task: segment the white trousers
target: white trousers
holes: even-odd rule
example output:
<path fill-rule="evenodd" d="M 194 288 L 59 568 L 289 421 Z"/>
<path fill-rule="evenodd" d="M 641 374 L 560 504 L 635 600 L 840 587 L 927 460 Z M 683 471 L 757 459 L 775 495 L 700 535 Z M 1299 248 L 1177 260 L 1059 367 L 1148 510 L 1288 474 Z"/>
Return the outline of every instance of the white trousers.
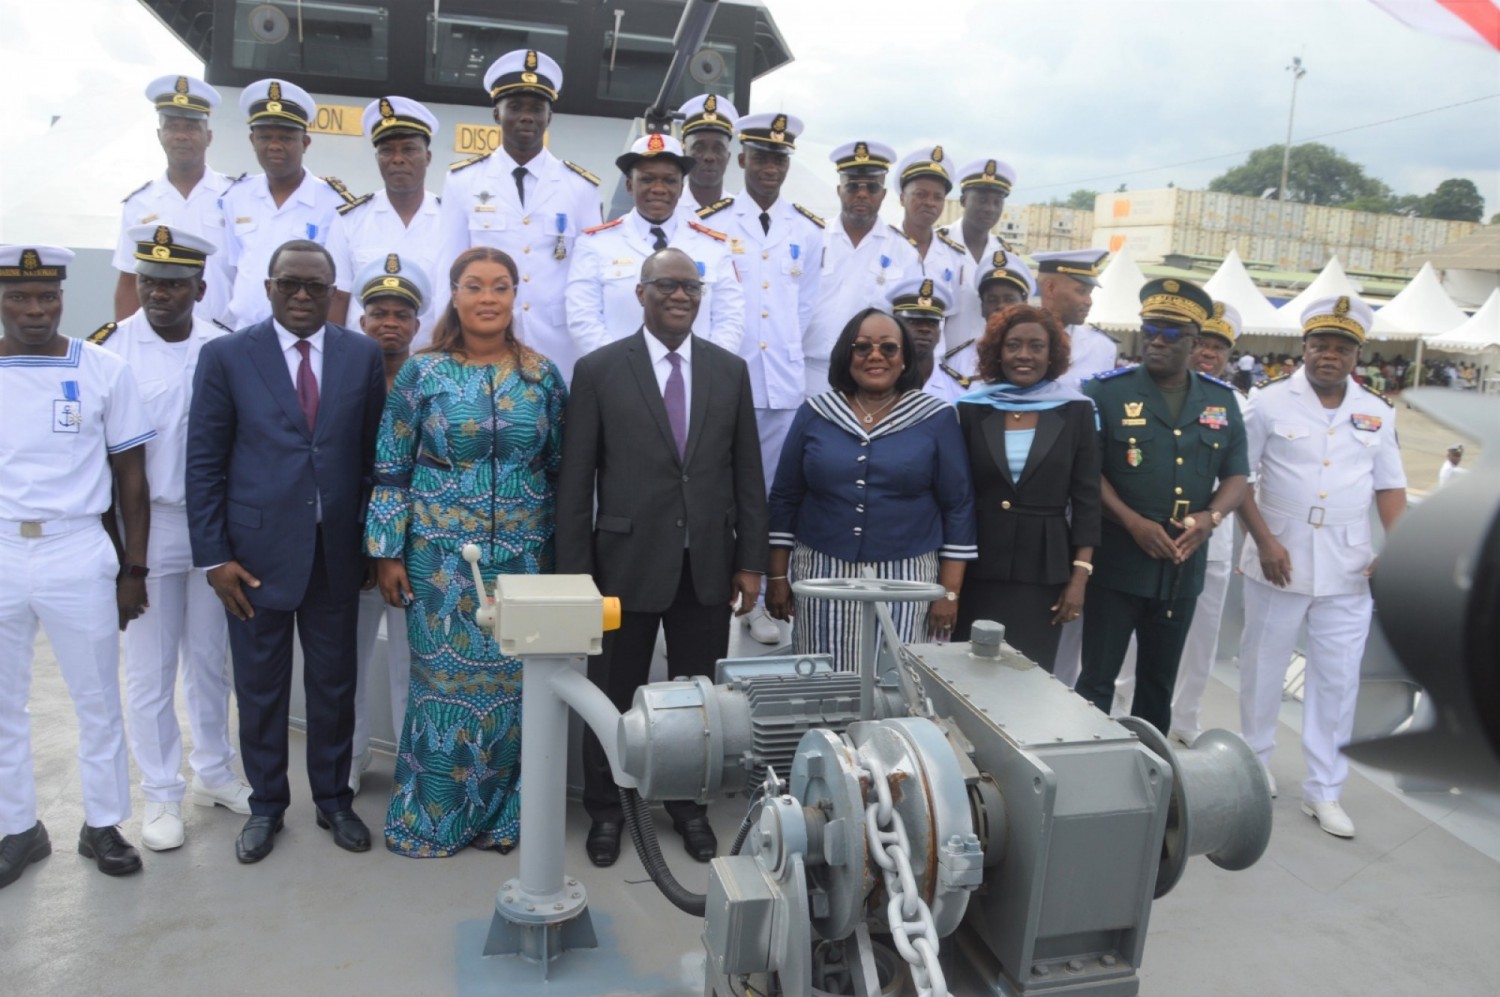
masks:
<path fill-rule="evenodd" d="M 1217 656 L 1220 627 L 1232 570 L 1233 561 L 1206 561 L 1203 589 L 1197 600 L 1192 621 L 1180 660 L 1173 692 L 1171 729 L 1193 736 L 1201 733 L 1200 722 L 1201 707 L 1212 668 Z M 1120 716 L 1129 715 L 1134 693 L 1136 661 L 1136 644 L 1132 636 L 1116 683 L 1111 715 Z"/>
<path fill-rule="evenodd" d="M 99 827 L 121 824 L 130 817 L 128 765 L 118 679 L 119 637 L 115 587 L 120 562 L 101 524 L 58 535 L 27 539 L 16 535 L 0 536 L 0 836 L 27 832 L 37 821 L 28 702 L 37 625 L 44 627 L 73 702 L 79 730 L 78 757 L 87 825 Z"/>
<path fill-rule="evenodd" d="M 1348 762 L 1339 749 L 1350 742 L 1359 684 L 1361 662 L 1374 606 L 1368 593 L 1318 597 L 1290 592 L 1246 578 L 1244 586 L 1245 624 L 1240 648 L 1241 670 L 1240 712 L 1243 737 L 1265 765 L 1273 751 L 1284 681 L 1300 626 L 1306 620 L 1308 634 L 1302 743 L 1308 774 L 1303 784 L 1304 798 L 1310 802 L 1336 801 L 1348 774 Z"/>
<path fill-rule="evenodd" d="M 755 408 L 755 416 L 758 428 L 766 491 L 769 492 L 774 480 L 784 442 L 797 410 L 771 409 Z"/>
<path fill-rule="evenodd" d="M 202 570 L 190 568 L 186 513 L 153 507 L 151 537 L 153 570 L 146 583 L 149 608 L 127 628 L 124 636 L 126 703 L 130 748 L 141 773 L 143 797 L 152 802 L 179 802 L 185 795 L 186 783 L 181 774 L 182 738 L 175 706 L 175 689 L 180 666 L 193 744 L 189 762 L 194 773 L 210 788 L 237 781 L 232 765 L 235 755 L 229 739 L 229 709 L 232 686 L 225 611 Z"/>
<path fill-rule="evenodd" d="M 369 704 L 371 683 L 381 678 L 374 673 L 374 659 L 381 623 L 385 621 L 389 689 L 393 732 L 398 748 L 405 717 L 410 678 L 410 661 L 407 623 L 404 609 L 388 606 L 377 588 L 361 592 L 357 628 L 357 680 L 355 698 L 355 725 L 352 741 L 352 754 L 357 760 L 368 750 L 370 741 Z"/>

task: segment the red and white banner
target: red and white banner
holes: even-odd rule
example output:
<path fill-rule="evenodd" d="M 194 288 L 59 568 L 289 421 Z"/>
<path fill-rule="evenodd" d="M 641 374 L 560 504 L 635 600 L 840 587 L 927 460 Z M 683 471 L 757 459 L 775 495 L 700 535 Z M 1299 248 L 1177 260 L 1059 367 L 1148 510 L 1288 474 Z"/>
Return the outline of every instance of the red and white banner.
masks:
<path fill-rule="evenodd" d="M 1500 52 L 1500 0 L 1371 0 L 1377 5 L 1396 18 L 1414 29 L 1452 39 L 1485 45 Z"/>

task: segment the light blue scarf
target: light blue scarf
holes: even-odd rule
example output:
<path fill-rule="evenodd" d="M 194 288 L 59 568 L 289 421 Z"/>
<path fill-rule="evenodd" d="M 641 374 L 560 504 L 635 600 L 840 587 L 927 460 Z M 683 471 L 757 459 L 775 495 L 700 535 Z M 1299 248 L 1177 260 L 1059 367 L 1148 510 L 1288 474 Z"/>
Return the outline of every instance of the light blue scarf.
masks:
<path fill-rule="evenodd" d="M 1093 404 L 1092 399 L 1077 390 L 1054 380 L 1044 379 L 1028 387 L 1017 387 L 1005 381 L 984 385 L 958 399 L 958 403 L 985 404 L 1002 411 L 1038 411 L 1049 410 L 1074 401 L 1088 401 Z"/>

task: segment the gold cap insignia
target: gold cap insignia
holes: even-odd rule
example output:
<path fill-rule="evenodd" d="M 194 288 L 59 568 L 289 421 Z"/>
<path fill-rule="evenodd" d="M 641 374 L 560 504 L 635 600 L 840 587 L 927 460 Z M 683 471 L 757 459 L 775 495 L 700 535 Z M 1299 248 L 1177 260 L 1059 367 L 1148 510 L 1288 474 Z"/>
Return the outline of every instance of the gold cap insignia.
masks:
<path fill-rule="evenodd" d="M 392 253 L 387 256 L 384 269 L 387 274 L 398 274 L 401 270 L 401 266 L 398 254 Z"/>
<path fill-rule="evenodd" d="M 935 146 L 932 151 L 931 160 L 934 163 L 940 163 L 943 159 L 943 151 L 941 146 Z"/>
<path fill-rule="evenodd" d="M 174 85 L 174 91 L 179 94 L 187 94 L 189 91 L 189 85 L 188 78 L 184 76 L 178 76 Z"/>
<path fill-rule="evenodd" d="M 1163 288 L 1166 292 L 1174 294 L 1179 292 L 1181 286 L 1174 280 L 1168 279 L 1163 282 Z"/>
<path fill-rule="evenodd" d="M 660 134 L 653 134 L 648 138 L 647 147 L 648 151 L 652 153 L 660 152 L 665 149 L 665 142 Z"/>
<path fill-rule="evenodd" d="M 538 62 L 537 53 L 533 50 L 528 50 L 525 57 L 524 65 L 526 70 L 535 71 L 538 67 Z"/>
<path fill-rule="evenodd" d="M 1346 296 L 1340 296 L 1334 306 L 1334 314 L 1339 317 L 1344 317 L 1350 312 L 1350 299 Z"/>
<path fill-rule="evenodd" d="M 868 161 L 870 157 L 867 143 L 861 142 L 857 142 L 854 151 L 854 157 L 855 161 L 860 162 Z"/>
<path fill-rule="evenodd" d="M 783 140 L 787 126 L 787 117 L 783 114 L 779 114 L 772 122 L 770 130 L 770 139 L 778 141 Z"/>
<path fill-rule="evenodd" d="M 983 175 L 988 178 L 994 178 L 997 173 L 997 162 L 994 160 L 988 160 L 985 166 Z"/>
<path fill-rule="evenodd" d="M 174 106 L 187 106 L 190 102 L 188 97 L 183 94 L 174 94 L 171 99 Z"/>
<path fill-rule="evenodd" d="M 171 249 L 165 245 L 157 245 L 152 247 L 151 252 L 151 256 L 156 259 L 163 260 L 169 260 L 171 257 Z"/>
<path fill-rule="evenodd" d="M 395 117 L 395 112 L 388 98 L 381 98 L 378 109 L 382 118 L 388 120 Z"/>
<path fill-rule="evenodd" d="M 274 101 L 279 101 L 282 97 L 280 81 L 272 81 L 269 86 L 268 91 L 268 99 Z"/>
<path fill-rule="evenodd" d="M 523 72 L 521 75 L 522 82 L 528 84 L 536 84 L 538 81 L 538 75 L 532 72 Z"/>
<path fill-rule="evenodd" d="M 711 114 L 717 111 L 717 95 L 709 94 L 703 106 L 703 111 Z"/>
<path fill-rule="evenodd" d="M 171 233 L 169 228 L 165 225 L 158 226 L 154 234 L 154 242 L 158 245 L 164 246 L 170 244 L 171 240 Z"/>
<path fill-rule="evenodd" d="M 1006 253 L 1002 250 L 996 250 L 992 257 L 992 268 L 999 269 L 1006 267 Z"/>
<path fill-rule="evenodd" d="M 41 269 L 41 263 L 39 255 L 34 249 L 25 249 L 21 255 L 20 266 L 23 271 L 33 271 Z"/>
<path fill-rule="evenodd" d="M 395 277 L 386 277 L 381 279 L 381 286 L 387 288 L 399 288 L 401 283 L 399 278 Z"/>

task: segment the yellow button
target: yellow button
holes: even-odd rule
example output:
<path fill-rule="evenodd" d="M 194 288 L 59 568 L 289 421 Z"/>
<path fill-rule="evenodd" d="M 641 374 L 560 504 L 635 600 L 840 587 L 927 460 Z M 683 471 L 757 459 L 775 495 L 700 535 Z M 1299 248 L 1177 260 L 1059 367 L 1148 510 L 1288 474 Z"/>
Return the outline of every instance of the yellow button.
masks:
<path fill-rule="evenodd" d="M 525 303 L 523 303 L 523 311 L 529 311 L 529 302 Z"/>
<path fill-rule="evenodd" d="M 763 281 L 762 286 L 763 289 L 768 289 L 770 285 L 768 281 Z"/>
<path fill-rule="evenodd" d="M 1184 462 L 1184 459 L 1180 456 L 1176 458 L 1176 463 L 1181 466 Z"/>
<path fill-rule="evenodd" d="M 1179 429 L 1174 429 L 1173 432 L 1174 436 L 1180 437 L 1182 435 L 1182 431 Z"/>
<path fill-rule="evenodd" d="M 523 218 L 523 225 L 530 225 L 530 219 L 528 215 L 527 217 Z"/>
<path fill-rule="evenodd" d="M 1325 492 L 1320 492 L 1319 495 L 1320 498 L 1325 499 L 1327 498 L 1327 493 Z"/>
<path fill-rule="evenodd" d="M 1322 464 L 1326 467 L 1331 465 L 1331 460 L 1325 459 Z"/>
<path fill-rule="evenodd" d="M 762 252 L 762 260 L 769 260 L 769 252 Z"/>
<path fill-rule="evenodd" d="M 1181 495 L 1183 490 L 1182 487 L 1179 486 L 1174 488 L 1174 494 Z"/>
<path fill-rule="evenodd" d="M 1011 507 L 1011 503 L 1007 500 L 1001 502 L 1001 508 L 1008 511 Z"/>
<path fill-rule="evenodd" d="M 1331 436 L 1335 435 L 1335 430 L 1334 428 L 1330 428 L 1327 434 Z"/>
<path fill-rule="evenodd" d="M 523 247 L 523 254 L 529 254 L 530 250 L 530 246 L 525 246 L 527 247 Z"/>
<path fill-rule="evenodd" d="M 761 314 L 762 319 L 763 318 L 767 318 L 769 313 L 765 310 L 763 310 Z"/>
<path fill-rule="evenodd" d="M 765 350 L 768 348 L 766 343 L 763 340 L 759 345 L 760 350 Z"/>
<path fill-rule="evenodd" d="M 1137 442 L 1135 438 L 1129 438 L 1128 442 L 1131 444 L 1135 444 Z"/>
<path fill-rule="evenodd" d="M 525 282 L 529 282 L 530 278 L 529 274 L 527 275 L 523 275 L 522 279 L 524 283 Z"/>

